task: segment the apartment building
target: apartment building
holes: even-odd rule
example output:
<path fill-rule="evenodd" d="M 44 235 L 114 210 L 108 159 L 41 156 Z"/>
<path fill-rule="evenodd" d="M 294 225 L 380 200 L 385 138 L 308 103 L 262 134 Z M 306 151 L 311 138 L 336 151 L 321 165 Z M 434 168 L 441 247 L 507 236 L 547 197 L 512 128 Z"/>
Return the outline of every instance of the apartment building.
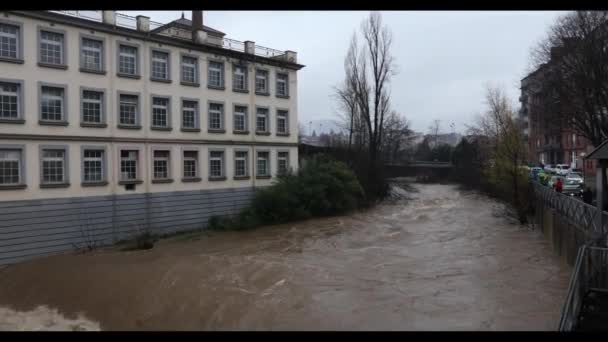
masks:
<path fill-rule="evenodd" d="M 278 174 L 298 169 L 297 72 L 302 68 L 294 51 L 280 51 L 255 45 L 252 41 L 240 42 L 226 38 L 224 33 L 204 25 L 202 11 L 192 11 L 192 19 L 179 18 L 167 24 L 155 23 L 145 16 L 131 17 L 111 11 L 0 11 L 0 216 L 0 264 L 14 262 L 35 256 L 86 245 L 113 242 L 145 229 L 160 234 L 202 227 L 210 216 L 233 214 L 247 204 L 256 188 L 269 185 Z"/>
<path fill-rule="evenodd" d="M 522 125 L 522 132 L 528 144 L 529 156 L 529 162 L 547 164 L 569 164 L 572 168 L 581 169 L 588 177 L 593 177 L 595 173 L 595 166 L 593 160 L 584 160 L 585 155 L 594 149 L 592 144 L 583 136 L 572 127 L 558 118 L 542 106 L 542 99 L 545 95 L 542 86 L 547 73 L 551 72 L 552 60 L 542 65 L 521 80 L 521 95 L 519 99 L 521 104 L 519 115 L 519 121 Z"/>

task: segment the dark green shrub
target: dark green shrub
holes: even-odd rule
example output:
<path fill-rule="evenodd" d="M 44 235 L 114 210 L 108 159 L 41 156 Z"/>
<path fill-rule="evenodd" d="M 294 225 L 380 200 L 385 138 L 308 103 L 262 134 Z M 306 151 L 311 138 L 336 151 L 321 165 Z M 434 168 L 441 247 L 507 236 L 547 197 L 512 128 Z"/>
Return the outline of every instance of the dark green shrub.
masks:
<path fill-rule="evenodd" d="M 211 217 L 208 222 L 208 228 L 215 230 L 238 229 L 249 229 L 264 224 L 272 224 L 283 223 L 295 220 L 307 219 L 311 217 L 338 214 L 360 207 L 364 199 L 364 192 L 356 176 L 345 164 L 323 156 L 316 156 L 304 162 L 297 174 L 290 173 L 279 177 L 273 185 L 257 191 L 250 206 L 233 218 L 223 218 L 216 216 Z"/>

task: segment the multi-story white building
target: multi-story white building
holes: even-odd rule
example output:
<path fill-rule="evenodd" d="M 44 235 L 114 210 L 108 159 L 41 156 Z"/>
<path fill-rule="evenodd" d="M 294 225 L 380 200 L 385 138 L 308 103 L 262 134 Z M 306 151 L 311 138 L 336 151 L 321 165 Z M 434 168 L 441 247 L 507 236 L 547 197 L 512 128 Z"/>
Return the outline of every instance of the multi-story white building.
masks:
<path fill-rule="evenodd" d="M 210 215 L 234 213 L 245 205 L 256 187 L 269 185 L 277 174 L 297 167 L 297 71 L 302 68 L 292 51 L 283 52 L 225 38 L 223 33 L 203 25 L 201 11 L 193 11 L 193 21 L 182 18 L 165 25 L 152 22 L 145 16 L 134 18 L 110 11 L 66 12 L 42 11 L 0 11 L 0 218 L 0 264 L 22 260 L 34 255 L 69 249 L 76 245 L 111 242 L 146 227 L 156 233 L 203 227 Z"/>

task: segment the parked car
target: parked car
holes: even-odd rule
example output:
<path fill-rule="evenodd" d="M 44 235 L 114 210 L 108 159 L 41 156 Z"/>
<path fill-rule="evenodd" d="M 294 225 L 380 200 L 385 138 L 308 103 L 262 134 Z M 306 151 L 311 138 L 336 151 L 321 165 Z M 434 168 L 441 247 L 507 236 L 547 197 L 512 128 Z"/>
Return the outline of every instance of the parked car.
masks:
<path fill-rule="evenodd" d="M 554 165 L 552 164 L 546 164 L 543 169 L 548 173 L 554 173 Z"/>
<path fill-rule="evenodd" d="M 579 181 L 573 178 L 567 178 L 566 176 L 566 178 L 563 185 L 562 192 L 564 194 L 574 196 L 582 196 L 583 190 L 584 190 L 583 185 L 584 184 L 577 182 Z"/>
<path fill-rule="evenodd" d="M 542 168 L 538 167 L 531 167 L 530 170 L 529 175 L 530 179 L 537 181 L 539 180 L 539 176 L 538 178 L 539 173 L 543 171 Z"/>
<path fill-rule="evenodd" d="M 579 184 L 583 184 L 584 182 L 584 180 L 581 174 L 577 172 L 569 172 L 566 176 L 566 181 L 572 180 L 573 181 Z"/>
<path fill-rule="evenodd" d="M 554 169 L 556 174 L 559 175 L 565 176 L 566 175 L 570 172 L 570 166 L 567 164 L 557 164 Z"/>

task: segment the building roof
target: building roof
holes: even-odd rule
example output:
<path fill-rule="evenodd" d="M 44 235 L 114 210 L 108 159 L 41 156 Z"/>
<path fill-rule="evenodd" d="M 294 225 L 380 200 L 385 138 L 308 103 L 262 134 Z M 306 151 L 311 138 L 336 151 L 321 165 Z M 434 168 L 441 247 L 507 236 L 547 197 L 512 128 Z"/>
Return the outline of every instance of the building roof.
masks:
<path fill-rule="evenodd" d="M 608 160 L 608 140 L 607 140 L 603 142 L 586 156 L 584 159 L 603 160 Z"/>
<path fill-rule="evenodd" d="M 184 29 L 191 30 L 192 26 L 192 21 L 185 18 L 182 13 L 181 18 L 159 27 L 150 32 L 153 33 L 161 32 L 169 28 L 174 27 L 179 27 Z M 225 36 L 225 33 L 222 32 L 207 26 L 203 25 L 203 30 L 214 35 Z"/>

